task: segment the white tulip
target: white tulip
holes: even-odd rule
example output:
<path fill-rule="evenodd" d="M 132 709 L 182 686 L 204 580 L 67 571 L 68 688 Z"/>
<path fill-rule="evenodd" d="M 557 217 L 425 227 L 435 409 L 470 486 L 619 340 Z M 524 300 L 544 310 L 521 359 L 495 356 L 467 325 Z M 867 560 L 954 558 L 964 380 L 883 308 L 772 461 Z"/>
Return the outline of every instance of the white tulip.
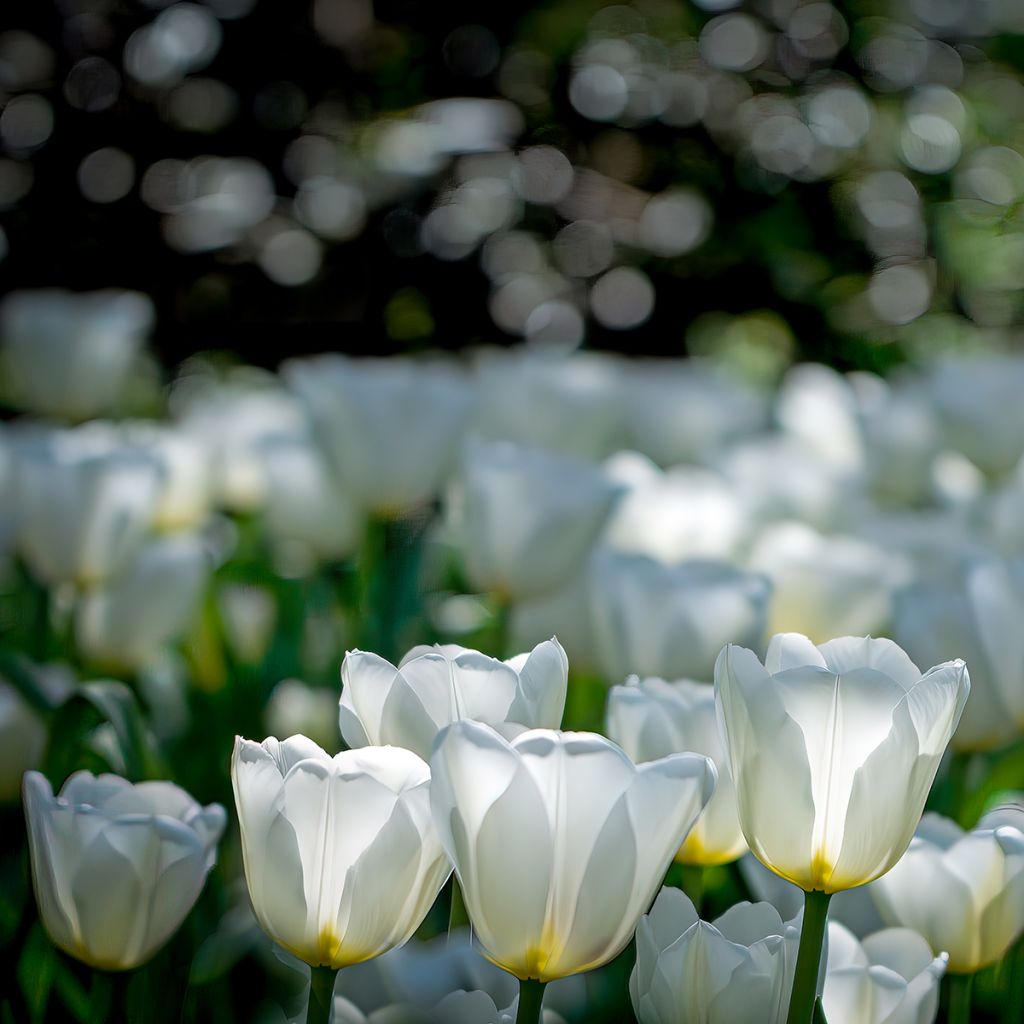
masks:
<path fill-rule="evenodd" d="M 828 1024 L 933 1024 L 939 1006 L 939 984 L 946 969 L 946 955 L 934 957 L 927 943 L 917 932 L 903 928 L 895 928 L 878 931 L 860 942 L 842 925 L 832 922 L 828 931 L 828 954 L 825 980 L 822 995 L 822 1005 Z"/>
<path fill-rule="evenodd" d="M 162 481 L 158 460 L 125 443 L 117 432 L 98 422 L 72 430 L 59 430 L 21 438 L 17 442 L 14 499 L 17 514 L 20 551 L 34 574 L 48 584 L 71 582 L 87 587 L 107 579 L 125 565 L 139 546 L 148 527 L 152 524 Z"/>
<path fill-rule="evenodd" d="M 202 539 L 193 535 L 182 534 L 151 540 L 143 546 L 130 564 L 107 583 L 84 594 L 76 609 L 75 636 L 78 649 L 93 660 L 109 666 L 138 668 L 148 664 L 164 645 L 180 636 L 198 613 L 201 595 L 211 568 L 210 559 Z"/>
<path fill-rule="evenodd" d="M 763 639 L 770 592 L 768 580 L 724 563 L 700 560 L 668 567 L 645 557 L 600 551 L 591 562 L 590 597 L 596 653 L 605 677 L 614 680 L 633 674 L 671 678 L 711 679 L 715 658 L 725 643 L 734 642 L 760 648 Z"/>
<path fill-rule="evenodd" d="M 12 685 L 0 678 L 0 803 L 16 800 L 21 792 L 22 778 L 25 772 L 39 767 L 45 751 L 48 733 L 43 719 Z"/>
<path fill-rule="evenodd" d="M 154 313 L 150 299 L 137 292 L 110 290 L 77 294 L 54 288 L 11 293 L 0 308 L 0 338 L 3 348 L 3 359 L 13 398 L 23 408 L 43 415 L 81 420 L 109 411 L 122 397 L 135 360 L 152 325 Z"/>
<path fill-rule="evenodd" d="M 24 798 L 35 892 L 41 919 L 54 944 L 93 967 L 109 970 L 132 969 L 149 959 L 164 945 L 190 911 L 215 860 L 216 846 L 226 822 L 224 809 L 215 803 L 202 808 L 183 790 L 168 782 L 145 782 L 134 785 L 117 776 L 78 772 L 69 777 L 56 797 L 44 775 L 28 771 L 24 781 Z"/>
<path fill-rule="evenodd" d="M 305 404 L 344 487 L 361 507 L 384 515 L 402 514 L 437 497 L 443 487 L 471 408 L 472 395 L 465 375 L 453 364 L 399 358 L 379 359 L 353 359 L 334 353 L 285 363 L 283 376 Z"/>
<path fill-rule="evenodd" d="M 428 759 L 438 732 L 456 720 L 471 719 L 495 726 L 508 724 L 528 728 L 559 728 L 566 698 L 568 661 L 559 641 L 553 638 L 506 662 L 457 645 L 420 646 L 409 651 L 397 668 L 376 654 L 358 651 L 347 652 L 341 670 L 343 686 L 340 702 L 339 725 L 349 747 L 388 744 L 404 747 Z"/>
<path fill-rule="evenodd" d="M 947 662 L 922 674 L 901 649 L 887 639 L 843 637 L 817 647 L 798 633 L 773 636 L 763 666 L 752 651 L 730 645 L 723 650 L 715 666 L 715 682 L 718 711 L 737 793 L 740 823 L 751 850 L 767 867 L 806 890 L 830 893 L 864 884 L 888 871 L 906 850 L 922 810 L 940 760 L 960 716 L 971 685 L 963 661 Z"/>
<path fill-rule="evenodd" d="M 465 445 L 461 474 L 450 505 L 453 534 L 472 586 L 516 600 L 544 595 L 567 582 L 583 564 L 621 492 L 597 467 L 544 451 L 522 448 L 508 443 L 471 441 Z"/>
<path fill-rule="evenodd" d="M 978 971 L 1001 958 L 1024 930 L 1024 808 L 1004 808 L 966 833 L 955 823 L 932 813 L 925 815 L 907 852 L 888 874 L 873 884 L 872 893 L 885 921 L 915 930 L 926 938 L 934 951 L 948 952 L 950 972 L 967 973 Z"/>
<path fill-rule="evenodd" d="M 713 762 L 697 754 L 678 754 L 636 768 L 619 747 L 597 735 L 534 730 L 521 734 L 510 743 L 487 725 L 461 720 L 440 735 L 431 760 L 433 776 L 431 799 L 435 822 L 453 862 L 476 937 L 488 957 L 516 977 L 544 982 L 601 966 L 624 948 L 690 827 L 710 797 L 716 777 Z"/>
<path fill-rule="evenodd" d="M 689 899 L 680 890 L 663 887 L 649 914 L 641 919 L 636 932 L 637 960 L 630 978 L 630 996 L 640 1024 L 781 1024 L 785 1020 L 800 934 L 800 916 L 784 923 L 775 908 L 766 903 L 739 903 L 713 923 L 702 922 Z"/>
<path fill-rule="evenodd" d="M 739 857 L 747 848 L 737 819 L 736 798 L 725 751 L 717 730 L 714 689 L 711 685 L 684 680 L 670 683 L 658 678 L 639 679 L 633 676 L 625 685 L 613 687 L 609 693 L 606 712 L 606 733 L 637 763 L 655 760 L 673 753 L 691 751 L 709 756 L 717 767 L 718 779 L 714 794 L 688 835 L 675 859 L 683 863 L 703 865 L 725 864 Z"/>
<path fill-rule="evenodd" d="M 508 619 L 509 646 L 513 649 L 522 649 L 534 646 L 552 633 L 556 634 L 576 672 L 591 673 L 596 672 L 592 619 L 589 608 L 589 566 L 585 565 L 564 584 L 556 590 L 537 598 L 520 602 L 511 608 Z"/>
<path fill-rule="evenodd" d="M 407 940 L 422 921 L 451 870 L 432 823 L 429 804 L 430 772 L 418 756 L 401 748 L 371 747 L 330 756 L 303 735 L 281 741 L 270 737 L 261 744 L 237 737 L 233 753 L 232 776 L 240 827 L 246 878 L 253 907 L 260 925 L 277 943 L 312 966 L 342 967 L 374 957 Z"/>

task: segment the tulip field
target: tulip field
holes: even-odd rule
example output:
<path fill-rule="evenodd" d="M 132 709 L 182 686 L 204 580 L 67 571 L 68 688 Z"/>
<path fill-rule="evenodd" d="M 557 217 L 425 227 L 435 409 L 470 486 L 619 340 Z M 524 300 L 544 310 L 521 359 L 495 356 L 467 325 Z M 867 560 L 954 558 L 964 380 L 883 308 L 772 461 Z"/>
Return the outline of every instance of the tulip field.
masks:
<path fill-rule="evenodd" d="M 531 0 L 520 9 L 360 0 L 74 0 L 10 0 L 0 35 L 0 1024 L 1024 1024 L 1024 8 L 1013 0 Z"/>

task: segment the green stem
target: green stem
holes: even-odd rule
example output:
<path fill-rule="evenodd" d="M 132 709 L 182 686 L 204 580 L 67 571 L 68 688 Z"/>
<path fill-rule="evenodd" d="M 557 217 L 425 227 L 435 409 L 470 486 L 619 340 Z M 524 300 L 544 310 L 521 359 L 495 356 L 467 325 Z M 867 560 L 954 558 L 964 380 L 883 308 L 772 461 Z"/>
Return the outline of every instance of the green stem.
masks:
<path fill-rule="evenodd" d="M 454 930 L 467 926 L 469 922 L 468 914 L 465 905 L 461 887 L 456 876 L 453 873 L 451 883 L 451 898 L 448 931 L 449 941 Z"/>
<path fill-rule="evenodd" d="M 1024 938 L 1021 938 L 1004 957 L 1002 973 L 1008 990 L 1003 1013 L 1003 1024 L 1017 1024 L 1024 1019 Z"/>
<path fill-rule="evenodd" d="M 963 825 L 962 816 L 968 791 L 968 776 L 972 758 L 971 752 L 965 751 L 954 751 L 950 761 L 947 779 L 947 816 Z"/>
<path fill-rule="evenodd" d="M 704 892 L 704 867 L 697 865 L 681 864 L 681 882 L 680 887 L 691 901 L 699 916 L 702 912 Z"/>
<path fill-rule="evenodd" d="M 103 1024 L 118 1013 L 124 1007 L 115 1007 L 115 988 L 120 987 L 115 984 L 115 976 L 106 971 L 94 970 L 92 974 L 92 980 L 89 992 L 89 1013 L 88 1020 L 89 1024 Z"/>
<path fill-rule="evenodd" d="M 501 659 L 506 658 L 509 640 L 510 624 L 512 606 L 508 599 L 498 594 L 495 599 L 495 605 L 493 615 L 493 647 L 494 657 Z"/>
<path fill-rule="evenodd" d="M 823 941 L 827 922 L 830 894 L 818 891 L 806 891 L 804 912 L 792 992 L 786 1024 L 812 1024 Z"/>
<path fill-rule="evenodd" d="M 543 996 L 546 983 L 535 979 L 522 979 L 520 983 L 519 1001 L 516 1024 L 537 1024 L 541 1021 Z"/>
<path fill-rule="evenodd" d="M 333 1005 L 333 997 L 337 970 L 329 967 L 317 966 L 311 968 L 311 979 L 306 1024 L 329 1024 Z"/>
<path fill-rule="evenodd" d="M 949 997 L 948 1024 L 970 1024 L 971 1018 L 971 1005 L 974 974 L 949 974 Z"/>

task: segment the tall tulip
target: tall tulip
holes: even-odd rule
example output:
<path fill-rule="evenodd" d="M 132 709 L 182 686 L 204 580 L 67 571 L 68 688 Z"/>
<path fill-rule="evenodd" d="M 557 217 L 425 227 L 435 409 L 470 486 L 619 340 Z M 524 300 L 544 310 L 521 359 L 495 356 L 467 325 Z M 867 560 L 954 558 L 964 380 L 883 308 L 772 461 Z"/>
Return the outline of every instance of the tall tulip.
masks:
<path fill-rule="evenodd" d="M 923 674 L 899 647 L 885 639 L 843 637 L 817 647 L 798 633 L 773 636 L 763 666 L 751 651 L 728 645 L 719 656 L 715 676 L 718 711 L 736 785 L 740 823 L 751 850 L 767 867 L 803 888 L 807 894 L 801 951 L 789 1020 L 791 1024 L 810 1022 L 829 894 L 873 881 L 896 864 L 909 844 L 943 752 L 958 722 L 971 685 L 963 661 L 947 662 Z"/>
<path fill-rule="evenodd" d="M 134 785 L 117 776 L 78 772 L 69 777 L 56 797 L 44 776 L 31 770 L 24 777 L 24 794 L 35 894 L 44 926 L 55 945 L 93 967 L 109 970 L 129 970 L 149 960 L 169 939 L 191 909 L 215 860 L 216 846 L 225 826 L 225 810 L 215 803 L 202 808 L 185 791 L 168 782 L 145 782 Z"/>
<path fill-rule="evenodd" d="M 396 668 L 378 655 L 360 651 L 348 652 L 342 665 L 343 690 L 340 701 L 339 722 L 343 737 L 350 747 L 363 747 L 373 744 L 395 744 L 429 759 L 437 733 L 455 720 L 470 719 L 496 726 L 508 723 L 526 728 L 556 728 L 560 725 L 566 697 L 568 664 L 565 652 L 554 637 L 506 662 L 457 645 L 420 646 L 409 651 Z"/>
<path fill-rule="evenodd" d="M 487 725 L 461 720 L 440 735 L 431 760 L 433 776 L 431 797 L 434 819 L 456 871 L 476 937 L 489 958 L 521 980 L 520 1020 L 536 1021 L 545 982 L 597 967 L 614 957 L 628 941 L 682 841 L 714 789 L 714 763 L 699 754 L 679 754 L 636 767 L 618 747 L 601 736 L 537 730 L 525 732 L 509 742 Z"/>

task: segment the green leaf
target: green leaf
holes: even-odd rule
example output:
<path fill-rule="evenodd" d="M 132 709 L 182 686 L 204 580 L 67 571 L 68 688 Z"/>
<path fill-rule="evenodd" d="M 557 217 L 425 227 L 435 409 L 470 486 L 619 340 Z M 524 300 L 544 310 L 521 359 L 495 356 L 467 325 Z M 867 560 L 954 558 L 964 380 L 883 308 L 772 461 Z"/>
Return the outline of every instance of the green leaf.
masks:
<path fill-rule="evenodd" d="M 814 1010 L 813 1024 L 827 1024 L 827 1020 L 824 1011 L 821 997 L 820 996 L 815 999 Z"/>
<path fill-rule="evenodd" d="M 17 966 L 18 981 L 27 1006 L 32 1024 L 40 1024 L 44 1020 L 57 967 L 58 959 L 57 954 L 41 927 L 37 924 L 30 933 Z"/>

